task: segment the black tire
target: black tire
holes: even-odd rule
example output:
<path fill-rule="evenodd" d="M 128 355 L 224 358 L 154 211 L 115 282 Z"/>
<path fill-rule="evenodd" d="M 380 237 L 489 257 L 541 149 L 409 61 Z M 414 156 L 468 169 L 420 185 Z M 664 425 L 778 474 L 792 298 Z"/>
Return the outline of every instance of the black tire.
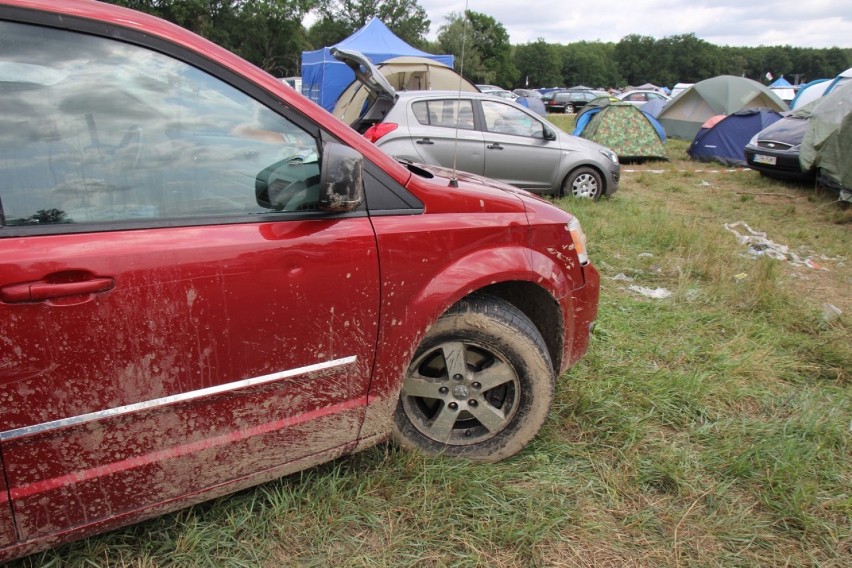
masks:
<path fill-rule="evenodd" d="M 480 462 L 495 462 L 514 455 L 535 437 L 547 417 L 553 399 L 554 371 L 543 338 L 528 317 L 512 305 L 495 297 L 476 295 L 461 301 L 441 317 L 431 328 L 415 354 L 407 372 L 394 416 L 393 437 L 401 446 L 430 454 L 460 457 Z"/>
<path fill-rule="evenodd" d="M 572 171 L 568 174 L 563 182 L 561 193 L 562 196 L 569 196 L 579 198 L 588 198 L 596 201 L 600 199 L 603 191 L 603 182 L 600 174 L 594 168 L 583 166 Z"/>

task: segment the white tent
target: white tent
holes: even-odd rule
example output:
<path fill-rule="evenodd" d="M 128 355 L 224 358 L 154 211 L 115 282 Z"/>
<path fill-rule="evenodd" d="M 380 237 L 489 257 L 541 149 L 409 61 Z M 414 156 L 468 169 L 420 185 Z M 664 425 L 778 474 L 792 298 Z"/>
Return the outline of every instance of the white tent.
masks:
<path fill-rule="evenodd" d="M 827 89 L 830 85 L 829 79 L 817 79 L 799 87 L 799 89 L 790 105 L 791 109 L 795 110 L 811 102 L 824 95 Z"/>

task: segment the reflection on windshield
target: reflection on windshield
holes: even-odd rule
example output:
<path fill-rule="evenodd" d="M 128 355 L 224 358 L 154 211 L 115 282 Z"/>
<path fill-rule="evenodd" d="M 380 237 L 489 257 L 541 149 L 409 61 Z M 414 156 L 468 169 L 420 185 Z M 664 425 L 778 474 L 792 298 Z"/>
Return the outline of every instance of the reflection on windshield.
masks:
<path fill-rule="evenodd" d="M 258 202 L 256 192 L 258 173 L 280 162 L 299 160 L 299 167 L 289 166 L 278 175 L 289 184 L 314 179 L 319 172 L 314 138 L 281 116 L 241 92 L 198 69 L 164 55 L 116 41 L 64 31 L 0 22 L 3 49 L 0 55 L 0 159 L 4 180 L 0 202 L 6 225 L 19 225 L 253 214 L 270 210 Z M 268 137 L 251 135 L 266 132 Z"/>

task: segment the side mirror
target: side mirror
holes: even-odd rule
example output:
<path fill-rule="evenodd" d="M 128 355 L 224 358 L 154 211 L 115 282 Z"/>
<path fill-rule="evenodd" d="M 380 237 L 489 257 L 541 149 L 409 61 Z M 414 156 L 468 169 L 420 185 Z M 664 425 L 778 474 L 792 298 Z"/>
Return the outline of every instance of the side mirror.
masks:
<path fill-rule="evenodd" d="M 346 145 L 332 142 L 324 144 L 320 174 L 319 209 L 336 212 L 349 212 L 357 208 L 363 203 L 364 197 L 363 168 L 363 157 L 360 153 Z"/>
<path fill-rule="evenodd" d="M 545 140 L 556 140 L 557 136 L 555 132 L 549 128 L 544 126 L 543 131 L 543 136 Z"/>

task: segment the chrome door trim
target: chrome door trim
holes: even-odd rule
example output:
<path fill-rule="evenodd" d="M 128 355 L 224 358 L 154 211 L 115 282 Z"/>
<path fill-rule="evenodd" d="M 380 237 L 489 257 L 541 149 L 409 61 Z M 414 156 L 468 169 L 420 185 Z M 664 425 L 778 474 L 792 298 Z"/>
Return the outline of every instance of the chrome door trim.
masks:
<path fill-rule="evenodd" d="M 7 441 L 50 431 L 132 413 L 142 410 L 148 410 L 181 402 L 193 400 L 213 395 L 268 383 L 280 380 L 354 364 L 357 356 L 349 356 L 343 358 L 238 381 L 127 405 L 37 424 L 0 432 L 0 442 Z"/>

